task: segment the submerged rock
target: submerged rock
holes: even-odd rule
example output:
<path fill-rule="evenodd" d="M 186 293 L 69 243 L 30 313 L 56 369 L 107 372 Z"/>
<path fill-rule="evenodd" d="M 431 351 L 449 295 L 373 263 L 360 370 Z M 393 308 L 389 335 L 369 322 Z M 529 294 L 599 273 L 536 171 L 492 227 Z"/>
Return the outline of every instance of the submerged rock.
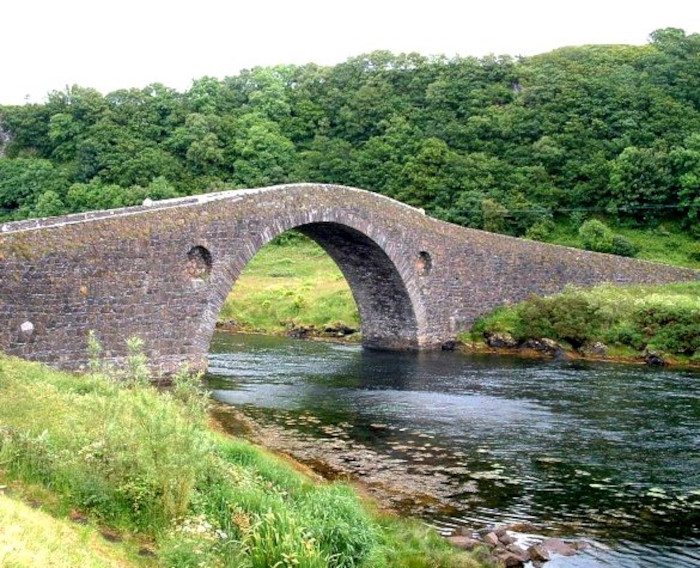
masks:
<path fill-rule="evenodd" d="M 538 562 L 544 562 L 551 559 L 552 555 L 573 556 L 579 550 L 584 548 L 583 543 L 569 543 L 557 538 L 551 538 L 529 548 L 528 551 L 532 560 Z"/>

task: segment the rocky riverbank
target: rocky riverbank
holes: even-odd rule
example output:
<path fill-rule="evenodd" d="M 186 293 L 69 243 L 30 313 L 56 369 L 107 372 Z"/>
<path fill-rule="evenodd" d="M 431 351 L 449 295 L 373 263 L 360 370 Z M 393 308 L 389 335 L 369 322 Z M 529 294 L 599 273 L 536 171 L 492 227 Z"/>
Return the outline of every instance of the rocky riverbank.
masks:
<path fill-rule="evenodd" d="M 646 349 L 635 354 L 625 354 L 613 353 L 607 345 L 599 341 L 584 344 L 577 349 L 567 345 L 548 338 L 538 338 L 520 342 L 516 340 L 507 332 L 485 332 L 482 341 L 457 341 L 446 344 L 443 348 L 447 350 L 457 350 L 467 353 L 484 353 L 515 356 L 530 358 L 573 360 L 636 364 L 660 367 L 667 366 L 689 368 L 700 368 L 700 361 L 695 361 L 675 358 L 667 354 L 651 349 Z"/>
<path fill-rule="evenodd" d="M 448 516 L 469 501 L 470 494 L 476 498 L 478 489 L 475 477 L 466 466 L 435 467 L 431 461 L 440 459 L 442 450 L 434 444 L 429 435 L 424 435 L 422 445 L 393 444 L 396 450 L 410 453 L 411 460 L 381 454 L 349 436 L 343 426 L 324 426 L 312 415 L 287 416 L 280 410 L 279 422 L 270 421 L 227 405 L 219 404 L 212 409 L 212 416 L 223 430 L 248 439 L 291 459 L 298 467 L 330 480 L 344 480 L 369 497 L 384 511 L 420 517 Z M 547 538 L 542 529 L 526 522 L 501 526 L 464 526 L 440 527 L 440 531 L 455 547 L 466 550 L 478 549 L 494 562 L 507 567 L 523 566 L 529 562 L 531 566 L 541 566 L 556 555 L 568 556 L 597 543 Z M 378 435 L 390 427 L 383 424 L 371 424 Z"/>
<path fill-rule="evenodd" d="M 353 328 L 341 323 L 319 327 L 312 325 L 301 325 L 291 324 L 285 327 L 285 329 L 279 333 L 274 333 L 270 330 L 263 330 L 259 332 L 269 335 L 279 335 L 291 338 L 300 339 L 318 339 L 356 343 L 361 342 L 361 334 L 359 329 Z M 217 321 L 216 330 L 235 333 L 254 333 L 258 330 L 250 330 L 239 324 L 235 320 Z"/>

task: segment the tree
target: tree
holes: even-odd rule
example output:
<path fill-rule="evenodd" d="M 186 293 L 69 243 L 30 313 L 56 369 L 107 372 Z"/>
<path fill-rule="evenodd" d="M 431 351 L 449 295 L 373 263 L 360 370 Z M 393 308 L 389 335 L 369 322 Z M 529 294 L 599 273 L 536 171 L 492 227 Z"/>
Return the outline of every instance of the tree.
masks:
<path fill-rule="evenodd" d="M 664 152 L 650 148 L 627 147 L 612 161 L 610 177 L 610 191 L 613 202 L 618 210 L 643 219 L 649 219 L 660 215 L 660 206 L 670 201 L 672 180 L 668 156 Z"/>
<path fill-rule="evenodd" d="M 40 217 L 48 217 L 62 215 L 65 211 L 65 206 L 59 195 L 55 191 L 47 190 L 39 196 L 33 208 L 33 216 Z"/>
<path fill-rule="evenodd" d="M 245 115 L 239 120 L 237 138 L 234 143 L 233 151 L 236 158 L 234 164 L 234 179 L 239 186 L 246 187 L 256 187 L 286 182 L 295 168 L 297 158 L 294 145 L 291 141 L 282 135 L 278 125 L 260 114 L 251 113 Z"/>
<path fill-rule="evenodd" d="M 64 195 L 69 185 L 67 173 L 62 168 L 54 166 L 50 161 L 42 159 L 22 158 L 0 158 L 0 214 L 9 214 L 23 206 L 27 207 L 28 214 L 37 198 L 44 193 L 49 191 L 58 196 Z"/>

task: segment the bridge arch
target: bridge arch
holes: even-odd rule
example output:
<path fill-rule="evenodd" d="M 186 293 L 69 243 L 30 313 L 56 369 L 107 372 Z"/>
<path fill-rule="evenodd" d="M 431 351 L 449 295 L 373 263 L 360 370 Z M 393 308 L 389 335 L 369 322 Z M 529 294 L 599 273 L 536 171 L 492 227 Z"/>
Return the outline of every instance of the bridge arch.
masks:
<path fill-rule="evenodd" d="M 230 251 L 218 262 L 214 261 L 215 271 L 213 275 L 211 300 L 205 315 L 201 341 L 209 346 L 219 314 L 227 297 L 243 270 L 260 249 L 280 234 L 292 229 L 298 231 L 316 242 L 338 266 L 347 281 L 359 312 L 364 346 L 373 349 L 410 350 L 420 348 L 421 325 L 425 320 L 416 288 L 413 282 L 413 274 L 406 262 L 380 235 L 373 234 L 373 227 L 357 219 L 331 220 L 325 216 L 323 220 L 315 220 L 292 218 L 281 221 L 277 220 L 257 234 L 243 249 L 236 252 Z M 420 259 L 418 250 L 415 258 Z"/>

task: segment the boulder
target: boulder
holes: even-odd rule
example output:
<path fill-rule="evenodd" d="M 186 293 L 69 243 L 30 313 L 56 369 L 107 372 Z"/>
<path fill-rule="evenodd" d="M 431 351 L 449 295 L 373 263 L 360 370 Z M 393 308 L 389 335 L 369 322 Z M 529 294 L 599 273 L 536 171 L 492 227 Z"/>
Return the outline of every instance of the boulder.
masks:
<path fill-rule="evenodd" d="M 543 544 L 538 544 L 530 547 L 527 551 L 532 561 L 537 562 L 545 562 L 549 561 L 551 557 L 549 552 L 541 545 Z"/>
<path fill-rule="evenodd" d="M 571 556 L 575 554 L 577 550 L 577 548 L 571 544 L 564 541 L 562 539 L 552 538 L 533 546 L 528 549 L 530 556 L 533 561 L 546 561 L 550 560 L 553 554 L 564 556 Z"/>
<path fill-rule="evenodd" d="M 647 350 L 645 353 L 644 359 L 646 364 L 652 366 L 663 366 L 667 364 L 667 363 L 661 354 L 655 351 Z"/>
<path fill-rule="evenodd" d="M 312 332 L 312 328 L 292 326 L 286 333 L 286 336 L 291 338 L 304 339 L 310 336 L 311 332 Z"/>
<path fill-rule="evenodd" d="M 518 568 L 523 566 L 525 562 L 517 555 L 511 552 L 504 552 L 506 553 L 498 554 L 497 559 L 507 568 Z"/>
<path fill-rule="evenodd" d="M 518 346 L 518 342 L 514 339 L 510 333 L 506 332 L 488 332 L 488 331 L 483 334 L 487 345 L 493 348 L 514 348 Z"/>
<path fill-rule="evenodd" d="M 523 548 L 516 544 L 510 544 L 505 548 L 510 552 L 516 555 L 521 559 L 523 563 L 530 561 L 530 556 L 528 552 Z"/>
<path fill-rule="evenodd" d="M 560 344 L 553 340 L 548 338 L 541 338 L 539 339 L 530 339 L 525 342 L 523 346 L 541 352 L 551 354 L 563 353 L 563 348 Z"/>
<path fill-rule="evenodd" d="M 471 537 L 463 536 L 453 536 L 446 539 L 455 547 L 464 550 L 470 551 L 479 546 L 484 544 L 480 541 Z"/>
<path fill-rule="evenodd" d="M 606 355 L 608 348 L 605 344 L 599 341 L 594 342 L 585 344 L 581 349 L 581 353 L 588 354 L 598 356 L 602 356 Z"/>
<path fill-rule="evenodd" d="M 499 546 L 500 542 L 498 536 L 493 532 L 489 532 L 489 533 L 485 535 L 483 539 L 484 543 L 485 543 L 491 547 L 495 547 Z"/>

